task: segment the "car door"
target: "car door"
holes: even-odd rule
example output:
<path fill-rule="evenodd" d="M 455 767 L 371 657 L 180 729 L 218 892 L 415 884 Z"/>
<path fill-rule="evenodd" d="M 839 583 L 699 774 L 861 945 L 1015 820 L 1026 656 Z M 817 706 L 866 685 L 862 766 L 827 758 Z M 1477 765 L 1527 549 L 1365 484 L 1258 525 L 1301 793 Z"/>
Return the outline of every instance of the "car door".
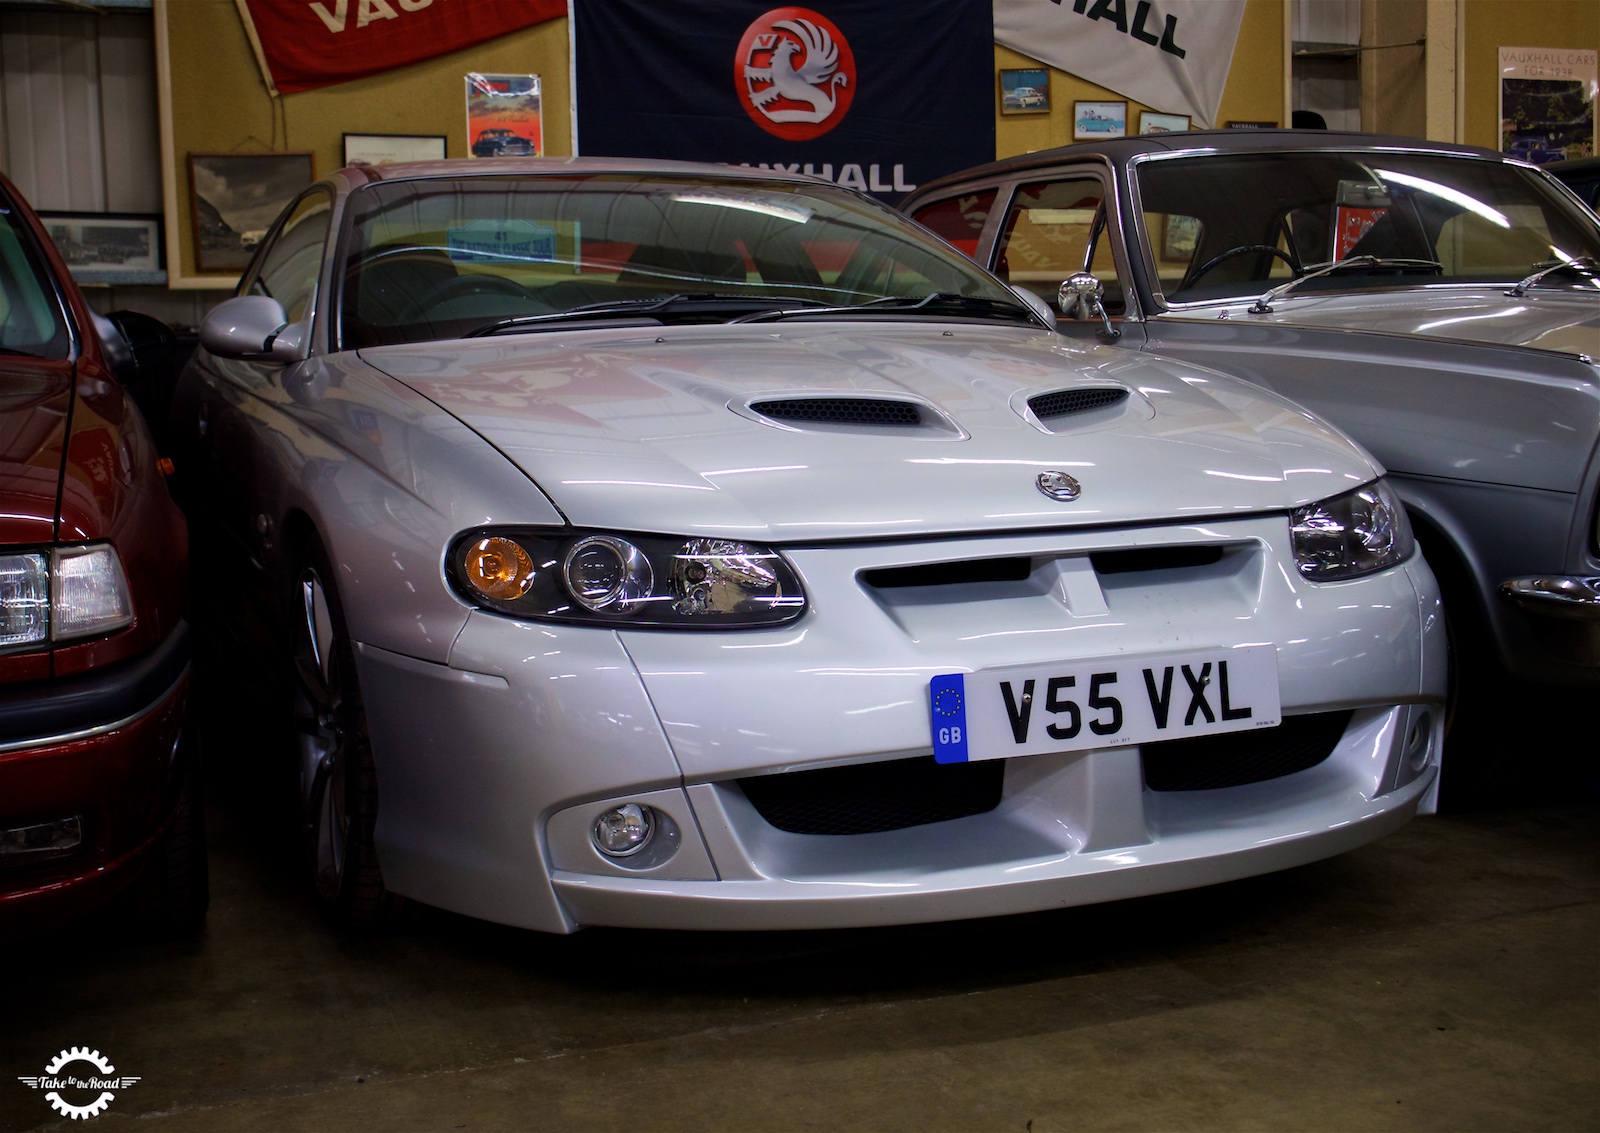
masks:
<path fill-rule="evenodd" d="M 258 438 L 282 431 L 283 413 L 290 400 L 282 380 L 287 366 L 280 362 L 221 359 L 199 349 L 174 402 L 174 428 L 188 435 L 191 468 L 185 477 L 185 493 L 191 513 L 205 518 L 229 550 L 259 564 L 262 552 L 271 543 L 270 512 L 258 505 L 259 468 L 268 455 L 257 451 Z M 239 295 L 263 295 L 276 299 L 283 307 L 290 327 L 298 327 L 309 340 L 332 215 L 332 195 L 314 188 L 290 205 L 242 280 Z"/>
<path fill-rule="evenodd" d="M 1115 329 L 1140 336 L 1136 302 L 1125 282 L 1129 277 L 1117 245 L 1114 200 L 1108 175 L 1100 167 L 1082 166 L 1041 174 L 1028 174 L 988 186 L 977 186 L 919 204 L 911 215 L 1009 283 L 1031 291 L 1057 310 L 1060 285 L 1073 274 L 1089 272 L 1104 286 L 1103 306 Z M 1058 331 L 1074 337 L 1089 337 L 1105 330 L 1102 322 L 1058 319 Z"/>

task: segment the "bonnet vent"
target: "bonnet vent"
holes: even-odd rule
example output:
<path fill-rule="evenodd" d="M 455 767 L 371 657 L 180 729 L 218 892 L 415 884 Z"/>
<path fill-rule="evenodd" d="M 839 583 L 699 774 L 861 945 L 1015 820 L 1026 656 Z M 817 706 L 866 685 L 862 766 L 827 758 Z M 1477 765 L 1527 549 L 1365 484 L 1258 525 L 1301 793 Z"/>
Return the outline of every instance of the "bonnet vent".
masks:
<path fill-rule="evenodd" d="M 791 398 L 751 403 L 750 409 L 761 416 L 784 423 L 801 424 L 916 427 L 923 424 L 922 408 L 915 403 L 871 398 Z"/>
<path fill-rule="evenodd" d="M 1128 398 L 1128 390 L 1117 387 L 1098 387 L 1061 390 L 1031 398 L 1027 405 L 1041 422 L 1103 408 L 1121 403 Z"/>

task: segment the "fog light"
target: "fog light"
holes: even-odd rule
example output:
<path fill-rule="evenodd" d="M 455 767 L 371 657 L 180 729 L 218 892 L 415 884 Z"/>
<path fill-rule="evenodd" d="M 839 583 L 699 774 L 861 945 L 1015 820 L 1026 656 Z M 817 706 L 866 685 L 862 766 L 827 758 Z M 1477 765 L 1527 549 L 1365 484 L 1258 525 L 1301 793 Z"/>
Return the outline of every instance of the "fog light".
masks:
<path fill-rule="evenodd" d="M 83 838 L 82 820 L 79 815 L 53 821 L 25 826 L 0 829 L 0 857 L 64 854 L 77 849 Z"/>
<path fill-rule="evenodd" d="M 610 857 L 627 857 L 639 852 L 650 842 L 656 826 L 654 811 L 649 807 L 630 803 L 606 811 L 597 818 L 594 824 L 592 835 L 596 848 Z"/>
<path fill-rule="evenodd" d="M 1413 772 L 1419 772 L 1425 767 L 1430 755 L 1430 740 L 1432 729 L 1431 713 L 1423 711 L 1416 718 L 1408 738 L 1407 751 L 1408 765 Z"/>

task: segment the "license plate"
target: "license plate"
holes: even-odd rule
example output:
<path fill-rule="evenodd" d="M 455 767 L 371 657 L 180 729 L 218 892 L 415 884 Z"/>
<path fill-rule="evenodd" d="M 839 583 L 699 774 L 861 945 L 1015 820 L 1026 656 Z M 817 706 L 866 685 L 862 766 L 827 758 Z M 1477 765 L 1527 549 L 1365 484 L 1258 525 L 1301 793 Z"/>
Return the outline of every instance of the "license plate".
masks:
<path fill-rule="evenodd" d="M 936 675 L 930 682 L 930 713 L 935 760 L 950 763 L 1117 746 L 1274 726 L 1281 722 L 1275 647 L 1255 646 Z"/>

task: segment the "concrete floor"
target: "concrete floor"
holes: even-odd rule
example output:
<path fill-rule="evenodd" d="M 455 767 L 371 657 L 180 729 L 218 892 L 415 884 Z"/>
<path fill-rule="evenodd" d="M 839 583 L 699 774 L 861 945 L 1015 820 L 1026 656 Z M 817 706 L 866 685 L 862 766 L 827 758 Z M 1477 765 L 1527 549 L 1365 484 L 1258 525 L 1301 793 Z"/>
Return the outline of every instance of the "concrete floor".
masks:
<path fill-rule="evenodd" d="M 209 794 L 214 902 L 203 938 L 180 944 L 127 944 L 100 920 L 0 948 L 0 1131 L 74 1127 L 18 1076 L 38 1076 L 60 1050 L 94 1048 L 139 1082 L 118 1090 L 95 1126 L 115 1130 L 946 1130 L 1600 1130 L 1600 796 L 1593 767 L 1592 715 L 1559 697 L 1533 715 L 1540 725 L 1503 749 L 1523 762 L 1519 784 L 1457 815 L 1417 820 L 1385 840 L 1322 864 L 1209 889 L 1102 906 L 987 921 L 870 931 L 724 935 L 591 930 L 572 937 L 543 937 L 425 910 L 400 934 L 346 941 L 327 931 L 302 891 L 282 824 L 249 777 L 214 776 Z"/>

